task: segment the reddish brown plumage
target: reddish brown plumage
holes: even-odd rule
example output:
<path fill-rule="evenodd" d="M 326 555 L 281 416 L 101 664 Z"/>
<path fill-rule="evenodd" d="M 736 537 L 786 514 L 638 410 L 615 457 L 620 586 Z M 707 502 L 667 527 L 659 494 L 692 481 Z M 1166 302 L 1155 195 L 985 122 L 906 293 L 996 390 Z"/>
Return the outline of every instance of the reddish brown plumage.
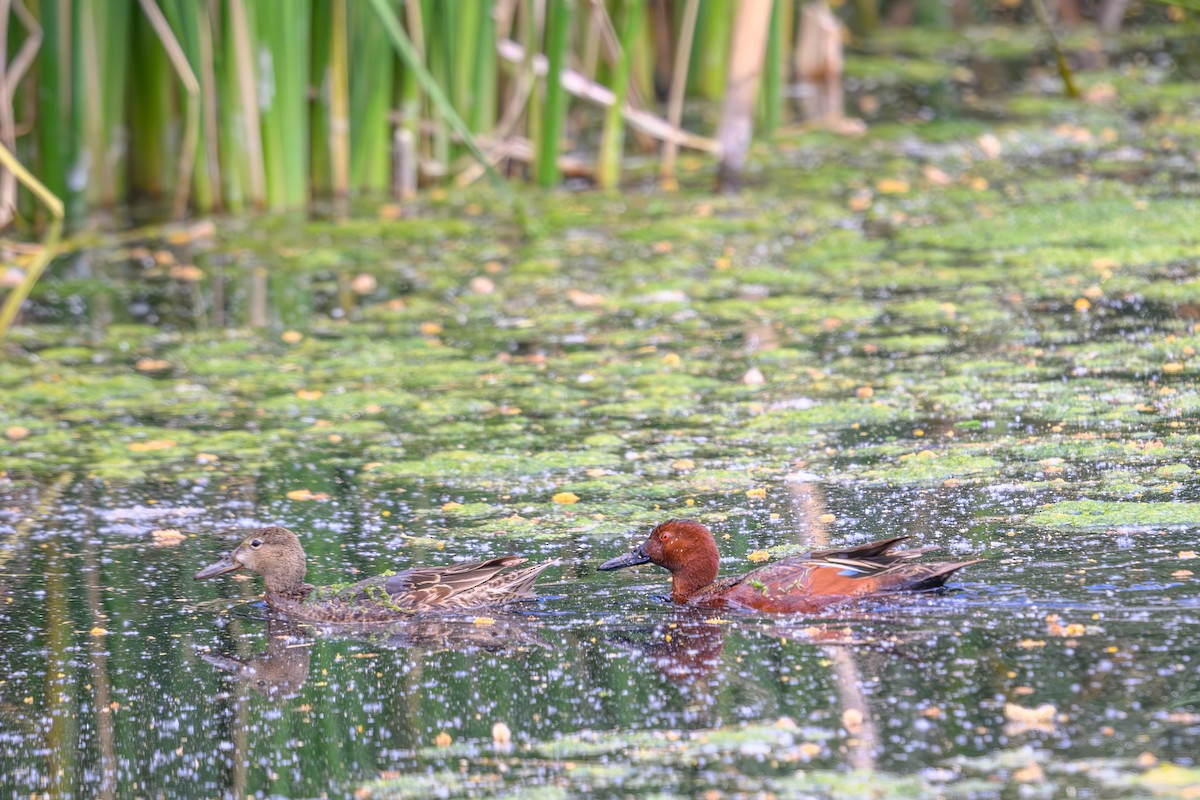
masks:
<path fill-rule="evenodd" d="M 732 606 L 772 613 L 818 613 L 836 605 L 893 594 L 929 591 L 941 587 L 953 572 L 977 561 L 916 563 L 915 559 L 934 548 L 893 549 L 909 537 L 901 536 L 850 547 L 821 550 L 769 564 L 742 575 L 717 581 L 718 554 L 714 537 L 704 525 L 691 520 L 670 520 L 656 527 L 646 542 L 632 553 L 606 562 L 600 569 L 616 569 L 650 561 L 671 571 L 673 602 L 719 607 Z"/>

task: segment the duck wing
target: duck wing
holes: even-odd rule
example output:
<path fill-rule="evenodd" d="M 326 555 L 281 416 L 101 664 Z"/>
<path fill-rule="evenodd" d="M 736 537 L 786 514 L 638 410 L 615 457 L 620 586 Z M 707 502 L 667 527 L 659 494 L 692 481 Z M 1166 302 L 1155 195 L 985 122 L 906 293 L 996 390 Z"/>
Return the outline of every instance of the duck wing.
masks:
<path fill-rule="evenodd" d="M 524 563 L 527 559 L 513 555 L 482 561 L 459 563 L 444 567 L 417 568 L 408 570 L 386 579 L 383 586 L 394 605 L 419 611 L 436 608 L 464 608 L 498 604 L 535 597 L 532 590 L 533 582 L 544 569 L 561 562 L 555 560 L 502 574 L 506 568 Z"/>
<path fill-rule="evenodd" d="M 476 606 L 499 605 L 515 601 L 535 599 L 536 595 L 533 590 L 533 585 L 538 576 L 547 568 L 562 563 L 557 559 L 525 567 L 509 572 L 502 573 L 473 589 L 454 596 L 449 599 L 450 604 L 464 608 Z"/>
<path fill-rule="evenodd" d="M 848 548 L 817 551 L 800 558 L 816 569 L 810 570 L 810 583 L 817 584 L 838 581 L 844 585 L 848 578 L 854 585 L 853 595 L 873 595 L 897 592 L 922 592 L 940 588 L 955 571 L 980 561 L 976 559 L 957 562 L 914 563 L 920 556 L 939 548 L 928 546 L 895 551 L 895 546 L 910 537 L 900 536 Z"/>
<path fill-rule="evenodd" d="M 888 556 L 890 551 L 898 544 L 912 538 L 909 534 L 846 547 L 815 550 L 801 557 L 807 560 L 817 561 L 837 558 L 854 559 Z M 935 548 L 931 547 L 920 548 L 921 552 Z M 900 553 L 891 553 L 890 556 L 894 557 Z M 900 551 L 904 553 L 917 551 Z"/>
<path fill-rule="evenodd" d="M 382 586 L 391 597 L 394 604 L 405 607 L 426 608 L 445 605 L 448 598 L 469 591 L 490 580 L 507 567 L 522 563 L 528 559 L 512 555 L 481 561 L 456 563 L 445 567 L 425 567 L 406 570 L 386 579 Z"/>

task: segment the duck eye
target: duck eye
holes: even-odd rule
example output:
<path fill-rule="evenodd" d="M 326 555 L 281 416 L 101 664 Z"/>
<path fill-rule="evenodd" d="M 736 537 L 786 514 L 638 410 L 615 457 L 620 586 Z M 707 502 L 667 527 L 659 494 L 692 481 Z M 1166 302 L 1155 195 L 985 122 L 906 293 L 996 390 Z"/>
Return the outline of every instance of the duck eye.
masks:
<path fill-rule="evenodd" d="M 664 542 L 668 542 L 671 538 L 671 534 L 664 531 L 661 535 L 661 540 Z"/>
<path fill-rule="evenodd" d="M 255 539 L 250 542 L 251 548 L 259 548 L 262 544 L 261 539 Z"/>

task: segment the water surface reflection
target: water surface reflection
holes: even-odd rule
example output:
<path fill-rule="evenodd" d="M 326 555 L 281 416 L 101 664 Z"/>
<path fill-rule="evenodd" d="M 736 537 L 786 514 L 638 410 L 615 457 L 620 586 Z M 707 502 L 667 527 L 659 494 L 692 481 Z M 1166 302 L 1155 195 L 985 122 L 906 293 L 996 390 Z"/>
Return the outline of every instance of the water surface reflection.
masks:
<path fill-rule="evenodd" d="M 0 761 L 8 795 L 144 795 L 347 794 L 380 776 L 440 776 L 465 794 L 471 774 L 501 786 L 569 779 L 565 765 L 649 762 L 632 789 L 686 791 L 694 779 L 666 767 L 676 756 L 722 768 L 726 788 L 773 785 L 803 769 L 840 766 L 907 774 L 950 769 L 955 760 L 1026 749 L 1055 751 L 1061 759 L 1136 758 L 1144 752 L 1186 764 L 1195 758 L 1200 601 L 1172 562 L 1152 558 L 1191 546 L 1187 532 L 1146 532 L 1135 556 L 1122 537 L 1101 533 L 1048 542 L 1035 531 L 993 535 L 987 561 L 970 569 L 950 594 L 878 606 L 834 619 L 785 620 L 723 612 L 720 618 L 663 602 L 666 574 L 646 568 L 616 579 L 593 570 L 613 542 L 580 536 L 559 578 L 541 587 L 542 601 L 482 617 L 434 618 L 349 637 L 269 619 L 251 581 L 199 586 L 189 576 L 226 544 L 219 536 L 193 536 L 177 547 L 153 547 L 127 524 L 71 505 L 79 486 L 6 553 L 0 580 Z M 912 496 L 802 484 L 791 488 L 797 510 L 787 525 L 742 529 L 723 543 L 726 571 L 744 569 L 749 550 L 799 538 L 818 544 L 828 535 L 815 520 L 829 507 L 862 520 L 855 537 L 873 537 L 903 510 L 922 541 L 959 550 L 959 538 L 998 528 L 989 501 L 942 489 Z M 372 537 L 331 508 L 318 536 L 331 546 L 314 556 L 314 580 L 336 577 L 357 563 L 367 572 L 382 560 L 358 557 L 355 540 Z M 189 521 L 209 531 L 228 513 L 217 497 L 197 496 Z M 1013 728 L 1009 703 L 1031 710 L 1047 702 L 1055 711 L 1042 725 Z M 447 554 L 416 547 L 388 555 L 388 567 L 447 559 Z M 454 545 L 472 556 L 492 552 L 497 543 L 465 536 Z M 491 739 L 497 722 L 512 732 L 513 752 L 502 758 Z M 530 557 L 552 555 L 562 543 L 531 545 Z M 613 791 L 629 776 L 591 777 Z"/>

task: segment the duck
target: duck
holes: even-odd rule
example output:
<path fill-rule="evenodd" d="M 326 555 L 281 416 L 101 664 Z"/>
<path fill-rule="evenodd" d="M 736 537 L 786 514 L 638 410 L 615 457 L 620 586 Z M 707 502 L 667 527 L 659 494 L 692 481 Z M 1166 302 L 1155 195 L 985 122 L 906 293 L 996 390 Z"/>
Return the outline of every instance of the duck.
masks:
<path fill-rule="evenodd" d="M 712 532 L 696 520 L 672 519 L 657 525 L 644 543 L 632 551 L 601 564 L 598 570 L 611 571 L 651 562 L 670 571 L 672 580 L 670 599 L 677 604 L 778 613 L 816 614 L 863 600 L 897 594 L 927 592 L 941 588 L 953 573 L 980 560 L 916 563 L 917 558 L 935 548 L 893 549 L 911 537 L 904 535 L 858 545 L 820 550 L 768 564 L 741 575 L 718 580 L 719 553 Z"/>
<path fill-rule="evenodd" d="M 254 531 L 226 556 L 195 573 L 194 580 L 202 580 L 244 569 L 263 577 L 268 608 L 297 620 L 319 623 L 382 623 L 405 619 L 422 612 L 460 612 L 534 599 L 533 583 L 544 570 L 561 562 L 554 560 L 505 572 L 510 567 L 525 563 L 527 559 L 514 555 L 437 567 L 421 567 L 374 577 L 355 583 L 318 587 L 305 583 L 306 556 L 298 535 L 284 527 L 265 527 Z"/>

